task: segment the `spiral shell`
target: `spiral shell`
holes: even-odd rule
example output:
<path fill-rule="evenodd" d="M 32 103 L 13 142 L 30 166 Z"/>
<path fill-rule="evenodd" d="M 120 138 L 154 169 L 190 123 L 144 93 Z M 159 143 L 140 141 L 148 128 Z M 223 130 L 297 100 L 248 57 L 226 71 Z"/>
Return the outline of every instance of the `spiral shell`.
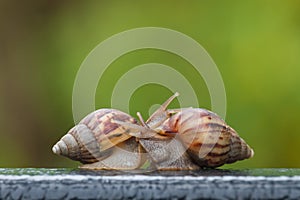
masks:
<path fill-rule="evenodd" d="M 93 112 L 80 121 L 79 124 L 74 127 L 54 145 L 52 149 L 55 154 L 62 155 L 85 164 L 88 163 L 94 163 L 102 160 L 112 155 L 115 151 L 112 147 L 114 147 L 119 144 L 133 137 L 126 133 L 127 129 L 126 129 L 121 125 L 114 123 L 114 120 L 126 122 L 127 123 L 136 124 L 137 122 L 134 118 L 127 114 L 121 111 L 113 109 L 100 109 Z M 133 149 L 137 146 L 132 147 L 132 143 L 128 143 L 130 147 L 129 149 Z M 123 146 L 127 144 L 126 142 Z"/>
<path fill-rule="evenodd" d="M 249 147 L 243 139 L 239 137 L 236 131 L 230 127 L 216 114 L 207 110 L 198 108 L 187 108 L 177 112 L 165 121 L 156 131 L 162 134 L 177 134 L 183 143 L 192 159 L 201 167 L 217 167 L 227 163 L 231 163 L 252 157 L 254 154 L 253 150 Z"/>

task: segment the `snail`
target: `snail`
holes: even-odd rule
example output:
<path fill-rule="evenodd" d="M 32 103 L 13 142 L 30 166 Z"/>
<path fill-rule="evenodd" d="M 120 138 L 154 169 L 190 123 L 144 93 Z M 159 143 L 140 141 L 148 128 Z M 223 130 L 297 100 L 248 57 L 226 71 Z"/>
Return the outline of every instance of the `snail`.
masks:
<path fill-rule="evenodd" d="M 122 122 L 118 122 L 125 127 L 127 126 L 139 130 L 139 134 L 134 134 L 135 137 L 140 138 L 140 142 L 144 148 L 150 154 L 158 148 L 153 148 L 157 142 L 155 141 L 160 141 L 161 146 L 166 152 L 170 152 L 168 165 L 162 165 L 157 161 L 155 161 L 158 169 L 196 169 L 197 167 L 186 161 L 187 159 L 184 150 L 187 152 L 193 163 L 202 168 L 213 168 L 238 161 L 253 157 L 254 152 L 244 140 L 238 135 L 236 131 L 225 123 L 217 114 L 202 108 L 188 108 L 167 110 L 167 107 L 173 99 L 180 94 L 176 93 L 171 97 L 145 122 L 144 121 L 140 113 L 137 113 L 143 128 Z M 182 160 L 189 164 L 179 165 L 178 162 L 182 164 Z M 174 145 L 177 146 L 177 151 L 174 151 Z M 170 159 L 176 162 L 171 165 Z M 183 145 L 183 151 L 181 145 Z"/>
<path fill-rule="evenodd" d="M 56 154 L 65 156 L 73 160 L 79 161 L 84 164 L 81 168 L 108 169 L 137 169 L 143 162 L 142 154 L 143 150 L 139 143 L 137 143 L 133 137 L 126 133 L 128 129 L 116 123 L 113 123 L 113 119 L 131 124 L 137 124 L 137 120 L 125 113 L 121 111 L 113 109 L 100 109 L 91 113 L 84 118 L 55 144 L 51 150 Z"/>
<path fill-rule="evenodd" d="M 173 109 L 167 110 L 167 106 L 180 94 L 175 93 L 157 110 L 156 110 L 145 123 L 140 113 L 137 113 L 140 122 L 124 112 L 113 109 L 102 109 L 95 111 L 87 116 L 77 125 L 73 128 L 58 142 L 52 147 L 53 153 L 65 156 L 78 161 L 84 164 L 81 168 L 94 169 L 117 169 L 130 170 L 139 168 L 148 161 L 150 161 L 150 168 L 154 168 L 160 170 L 192 170 L 207 167 L 217 167 L 226 163 L 230 163 L 252 157 L 253 151 L 238 135 L 235 131 L 231 128 L 217 115 L 207 110 L 198 108 L 193 108 Z"/>

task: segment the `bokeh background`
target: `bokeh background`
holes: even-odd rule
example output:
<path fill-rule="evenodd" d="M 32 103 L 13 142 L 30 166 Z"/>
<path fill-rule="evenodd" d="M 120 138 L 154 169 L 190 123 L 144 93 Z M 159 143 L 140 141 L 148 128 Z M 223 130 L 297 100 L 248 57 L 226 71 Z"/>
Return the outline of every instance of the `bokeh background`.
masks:
<path fill-rule="evenodd" d="M 298 127 L 300 111 L 300 2 L 296 0 L 279 1 L 275 0 L 261 1 L 101 1 L 30 0 L 26 1 L 8 0 L 0 0 L 0 7 L 0 127 L 0 167 L 77 167 L 78 163 L 52 154 L 51 146 L 74 125 L 72 113 L 72 91 L 76 73 L 84 59 L 95 46 L 112 35 L 132 28 L 150 26 L 164 27 L 176 30 L 188 35 L 199 42 L 209 53 L 217 65 L 223 77 L 227 95 L 227 122 L 252 146 L 256 153 L 254 158 L 225 167 L 226 168 L 283 167 L 300 167 L 300 132 Z M 108 69 L 100 81 L 95 99 L 98 108 L 110 106 L 110 99 L 114 84 L 122 74 L 134 66 L 150 62 L 162 63 L 173 67 L 185 75 L 190 76 L 200 101 L 201 107 L 210 108 L 210 101 L 207 89 L 201 77 L 196 77 L 192 67 L 178 56 L 158 50 L 140 50 L 120 57 Z M 147 113 L 150 105 L 164 101 L 172 93 L 168 89 L 158 85 L 146 85 L 135 92 L 130 101 L 131 115 L 138 110 Z"/>

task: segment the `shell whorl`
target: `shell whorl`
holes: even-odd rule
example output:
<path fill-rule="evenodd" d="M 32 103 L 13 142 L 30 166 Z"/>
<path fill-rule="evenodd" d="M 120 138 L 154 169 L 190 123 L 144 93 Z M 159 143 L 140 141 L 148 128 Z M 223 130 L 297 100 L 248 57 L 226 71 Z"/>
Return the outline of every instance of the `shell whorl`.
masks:
<path fill-rule="evenodd" d="M 68 157 L 71 159 L 82 162 L 83 163 L 91 163 L 96 162 L 100 159 L 106 154 L 104 152 L 100 153 L 99 149 L 100 149 L 99 145 L 94 135 L 94 134 L 86 125 L 82 124 L 78 124 L 78 125 L 74 127 L 64 136 L 61 139 L 58 143 L 54 145 L 53 150 L 54 153 Z"/>
<path fill-rule="evenodd" d="M 69 148 L 71 151 L 75 151 L 78 150 L 78 144 L 74 137 L 70 134 L 67 134 L 61 138 L 53 147 L 52 149 L 53 153 L 60 155 L 68 155 L 69 153 Z"/>
<path fill-rule="evenodd" d="M 229 157 L 226 163 L 232 163 L 236 161 L 245 159 L 250 158 L 254 156 L 254 152 L 244 140 L 238 136 L 236 132 L 233 130 L 235 132 L 232 132 L 232 136 L 230 139 L 230 144 L 231 150 L 228 155 Z"/>

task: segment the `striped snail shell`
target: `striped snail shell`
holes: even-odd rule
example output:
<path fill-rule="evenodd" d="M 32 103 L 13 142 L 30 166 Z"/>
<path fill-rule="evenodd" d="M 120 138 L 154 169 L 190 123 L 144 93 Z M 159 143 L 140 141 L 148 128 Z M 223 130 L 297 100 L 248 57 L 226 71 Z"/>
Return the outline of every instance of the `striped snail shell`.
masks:
<path fill-rule="evenodd" d="M 126 132 L 127 130 L 121 125 L 113 122 L 115 120 L 137 125 L 136 119 L 121 111 L 113 109 L 100 109 L 91 113 L 84 118 L 55 144 L 51 150 L 56 154 L 65 156 L 73 160 L 79 161 L 84 164 L 82 168 L 105 169 L 110 169 L 114 168 L 121 169 L 128 169 L 137 168 L 141 163 L 141 158 L 139 154 L 142 150 L 138 143 Z"/>
<path fill-rule="evenodd" d="M 178 135 L 183 144 L 187 149 L 188 154 L 190 155 L 193 161 L 201 167 L 217 167 L 227 163 L 231 163 L 252 157 L 254 154 L 253 150 L 249 147 L 243 139 L 239 137 L 236 131 L 227 125 L 219 116 L 212 112 L 201 108 L 186 108 L 184 109 L 179 109 L 174 112 L 171 110 L 173 114 L 159 126 L 156 130 L 159 134 L 171 136 L 175 134 Z"/>

